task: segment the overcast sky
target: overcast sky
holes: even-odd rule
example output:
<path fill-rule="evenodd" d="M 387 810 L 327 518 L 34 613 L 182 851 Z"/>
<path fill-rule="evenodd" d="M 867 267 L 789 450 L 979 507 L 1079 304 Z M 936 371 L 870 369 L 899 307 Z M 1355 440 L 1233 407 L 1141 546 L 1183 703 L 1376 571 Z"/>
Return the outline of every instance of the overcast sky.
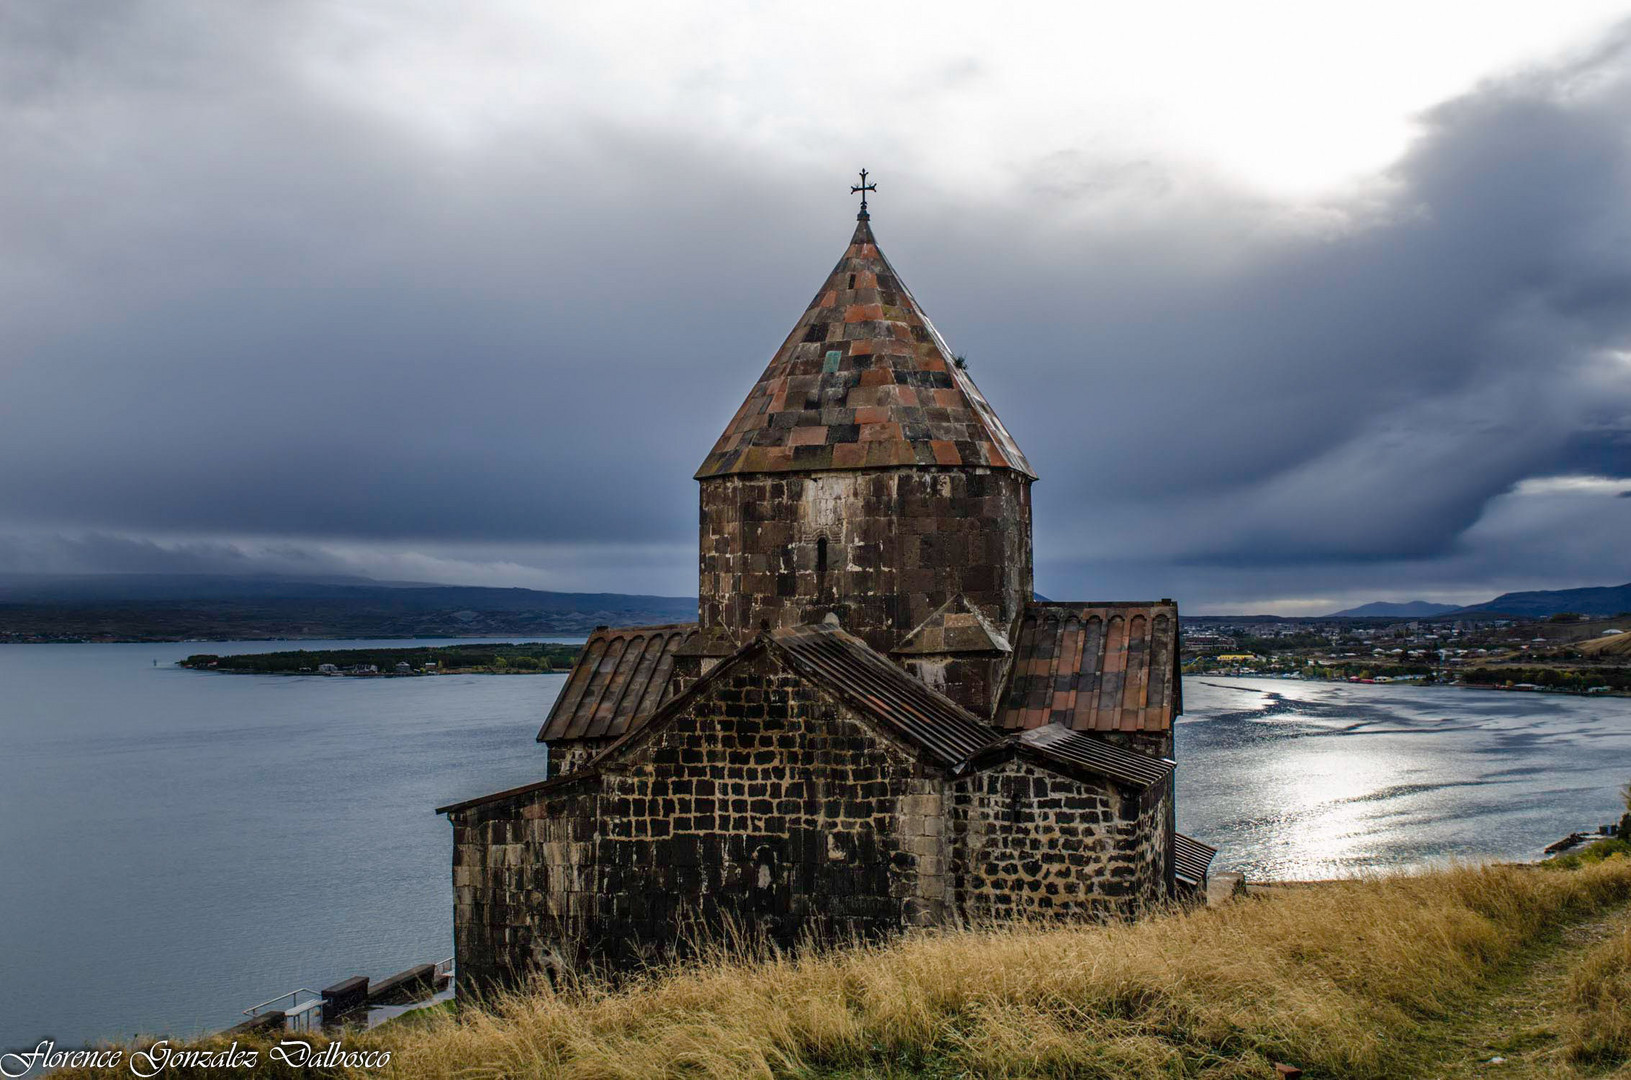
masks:
<path fill-rule="evenodd" d="M 138 3 L 24 0 L 0 9 L 0 571 L 342 572 L 402 580 L 679 594 L 695 592 L 695 469 L 842 250 L 853 226 L 852 171 L 874 170 L 873 222 L 881 244 L 1034 463 L 1038 590 L 1057 599 L 1177 598 L 1185 610 L 1311 613 L 1372 599 L 1482 600 L 1502 591 L 1631 581 L 1631 7 L 1625 3 L 1177 4 L 1106 5 L 870 4 Z"/>

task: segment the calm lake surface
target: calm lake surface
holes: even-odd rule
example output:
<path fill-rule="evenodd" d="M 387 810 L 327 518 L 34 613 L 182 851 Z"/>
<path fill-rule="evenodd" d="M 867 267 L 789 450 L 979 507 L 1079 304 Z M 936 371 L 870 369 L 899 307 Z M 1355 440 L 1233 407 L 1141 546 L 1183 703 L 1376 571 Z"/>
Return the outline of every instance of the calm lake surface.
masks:
<path fill-rule="evenodd" d="M 194 652 L 276 651 L 293 643 L 0 646 L 0 984 L 0 1049 L 55 1038 L 60 1045 L 153 1032 L 187 1034 L 231 1025 L 243 1008 L 301 986 L 318 989 L 350 974 L 382 975 L 451 955 L 450 828 L 433 807 L 542 778 L 545 752 L 533 739 L 565 676 L 454 676 L 378 679 L 230 675 L 179 670 L 172 661 Z M 1631 777 L 1631 700 L 1200 677 L 1185 680 L 1186 714 L 1178 731 L 1180 829 L 1221 846 L 1218 864 L 1266 877 L 1324 878 L 1463 855 L 1528 859 L 1565 832 L 1611 819 L 1617 787 Z M 313 648 L 404 642 L 320 643 Z"/>

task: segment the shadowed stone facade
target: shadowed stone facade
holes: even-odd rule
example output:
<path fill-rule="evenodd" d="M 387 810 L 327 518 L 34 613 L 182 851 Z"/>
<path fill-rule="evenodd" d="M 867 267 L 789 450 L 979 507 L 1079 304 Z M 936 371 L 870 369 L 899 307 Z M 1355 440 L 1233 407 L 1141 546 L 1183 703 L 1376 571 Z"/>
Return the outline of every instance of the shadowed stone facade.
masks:
<path fill-rule="evenodd" d="M 1168 855 L 1171 846 L 1173 800 L 1169 782 L 1136 790 L 1086 773 L 1068 777 L 1059 770 L 1011 756 L 1006 762 L 962 778 L 953 786 L 949 816 L 954 839 L 953 886 L 957 905 L 969 918 L 1132 915 L 1152 898 L 1169 896 Z"/>
<path fill-rule="evenodd" d="M 861 654 L 865 644 L 830 626 L 767 636 L 670 704 L 612 754 L 554 780 L 451 808 L 455 826 L 455 925 L 461 980 L 504 982 L 531 971 L 596 964 L 619 967 L 669 956 L 692 929 L 747 925 L 786 945 L 809 933 L 825 938 L 875 937 L 908 927 L 1017 914 L 1075 917 L 1125 915 L 1170 897 L 1171 770 L 1157 766 L 1149 778 L 1108 778 L 1010 738 L 989 741 L 975 720 L 944 699 L 934 703 L 982 751 L 962 761 L 955 740 L 921 742 L 818 678 L 789 651 L 810 647 L 795 636 Z"/>
<path fill-rule="evenodd" d="M 694 934 L 740 926 L 778 941 L 882 936 L 905 928 L 1011 917 L 1124 918 L 1203 889 L 1210 848 L 1175 834 L 1172 721 L 1181 709 L 1174 603 L 1057 604 L 1033 598 L 1029 463 L 880 251 L 864 213 L 847 250 L 700 468 L 699 621 L 692 625 L 596 630 L 537 736 L 550 748 L 546 780 L 444 807 L 454 826 L 455 943 L 462 990 L 585 965 L 619 968 L 675 955 Z"/>

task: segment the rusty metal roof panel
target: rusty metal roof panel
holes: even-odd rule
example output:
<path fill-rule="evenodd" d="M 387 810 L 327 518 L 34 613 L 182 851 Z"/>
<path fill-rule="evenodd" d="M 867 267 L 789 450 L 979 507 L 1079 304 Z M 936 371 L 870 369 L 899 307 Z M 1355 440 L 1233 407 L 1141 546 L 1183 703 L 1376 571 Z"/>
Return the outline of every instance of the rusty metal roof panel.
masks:
<path fill-rule="evenodd" d="M 1216 853 L 1217 849 L 1185 835 L 1174 832 L 1174 870 L 1176 878 L 1190 885 L 1199 885 L 1206 877 L 1210 864 Z"/>
<path fill-rule="evenodd" d="M 696 473 L 697 479 L 734 474 L 910 466 L 981 466 L 1012 469 L 1034 479 L 1035 473 L 998 417 L 877 246 L 868 220 L 862 219 L 842 257 Z"/>
<path fill-rule="evenodd" d="M 796 669 L 877 718 L 946 766 L 960 763 L 997 741 L 999 735 L 969 712 L 917 680 L 860 640 L 836 626 L 828 624 L 773 631 L 768 638 L 771 646 L 783 654 Z"/>
<path fill-rule="evenodd" d="M 1123 732 L 1169 731 L 1182 706 L 1178 650 L 1178 612 L 1175 603 L 1165 600 L 1153 603 L 1034 603 L 1027 606 L 1019 625 L 1010 676 L 994 723 L 1004 730 L 1026 730 L 1054 722 L 1076 731 Z"/>
<path fill-rule="evenodd" d="M 552 743 L 619 736 L 640 725 L 653 714 L 670 693 L 669 684 L 676 652 L 697 633 L 697 624 L 671 624 L 659 626 L 598 629 L 590 636 L 538 735 L 539 741 Z"/>
<path fill-rule="evenodd" d="M 1174 761 L 1124 749 L 1093 735 L 1072 731 L 1058 724 L 1048 724 L 1041 727 L 1027 730 L 1017 737 L 1021 744 L 1057 761 L 1142 788 L 1164 781 L 1174 773 Z"/>

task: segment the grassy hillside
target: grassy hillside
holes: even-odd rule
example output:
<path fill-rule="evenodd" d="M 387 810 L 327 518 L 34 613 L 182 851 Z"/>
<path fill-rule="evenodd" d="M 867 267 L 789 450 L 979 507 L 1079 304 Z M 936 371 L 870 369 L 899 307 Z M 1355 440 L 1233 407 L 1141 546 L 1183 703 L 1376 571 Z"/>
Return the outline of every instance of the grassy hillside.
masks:
<path fill-rule="evenodd" d="M 1539 951 L 1558 948 L 1569 926 L 1618 921 L 1631 897 L 1631 860 L 1621 855 L 1571 868 L 1490 867 L 1274 890 L 1273 895 L 1212 910 L 1166 915 L 1127 925 L 1061 927 L 1031 926 L 915 935 L 891 944 L 796 956 L 723 956 L 614 989 L 594 984 L 511 997 L 476 1011 L 346 1037 L 347 1049 L 390 1048 L 393 1077 L 641 1078 L 1170 1077 L 1273 1077 L 1275 1060 L 1298 1064 L 1312 1077 L 1439 1076 L 1457 1023 L 1486 1000 L 1524 992 L 1510 981 Z M 1566 1011 L 1585 1032 L 1623 1015 L 1625 958 L 1607 945 L 1577 969 Z M 1567 1047 L 1557 1031 L 1557 1069 L 1573 1069 L 1569 1053 L 1600 1069 L 1624 1061 L 1631 1048 L 1611 1025 L 1608 1036 L 1582 1035 Z M 289 1071 L 263 1064 L 257 1076 Z"/>
<path fill-rule="evenodd" d="M 1577 647 L 1580 652 L 1586 656 L 1597 659 L 1606 659 L 1620 657 L 1631 657 L 1631 632 L 1618 635 L 1599 637 L 1580 643 Z"/>

